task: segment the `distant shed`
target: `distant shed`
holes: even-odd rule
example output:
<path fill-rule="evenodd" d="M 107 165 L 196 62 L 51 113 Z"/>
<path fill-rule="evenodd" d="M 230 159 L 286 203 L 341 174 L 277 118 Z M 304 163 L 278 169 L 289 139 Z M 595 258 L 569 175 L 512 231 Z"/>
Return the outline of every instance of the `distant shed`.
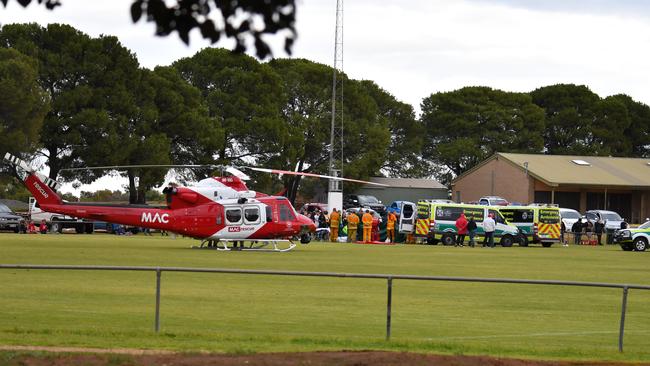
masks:
<path fill-rule="evenodd" d="M 371 195 L 375 196 L 385 204 L 398 200 L 415 202 L 422 199 L 444 199 L 448 198 L 448 188 L 434 179 L 393 178 L 386 178 L 374 177 L 370 179 L 370 182 L 385 184 L 389 187 L 365 185 L 358 189 L 355 193 L 361 195 Z"/>

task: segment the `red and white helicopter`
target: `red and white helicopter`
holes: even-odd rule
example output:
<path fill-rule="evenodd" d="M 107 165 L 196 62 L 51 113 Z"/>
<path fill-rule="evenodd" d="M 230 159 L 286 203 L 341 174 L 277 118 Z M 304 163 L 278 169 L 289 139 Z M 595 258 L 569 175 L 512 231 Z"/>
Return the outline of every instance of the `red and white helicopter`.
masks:
<path fill-rule="evenodd" d="M 234 176 L 206 178 L 193 186 L 181 187 L 167 187 L 162 191 L 166 196 L 166 206 L 83 203 L 63 201 L 56 192 L 61 184 L 37 172 L 24 161 L 8 153 L 3 158 L 15 167 L 18 175 L 35 198 L 42 210 L 75 217 L 168 231 L 202 240 L 201 247 L 206 247 L 205 243 L 214 243 L 214 248 L 221 250 L 231 250 L 226 244 L 241 242 L 243 250 L 288 251 L 295 248 L 294 238 L 300 238 L 301 243 L 308 243 L 316 227 L 311 219 L 296 212 L 286 197 L 269 195 L 249 190 L 240 177 L 245 178 L 245 174 L 232 167 L 225 168 Z M 323 175 L 252 167 L 245 168 L 269 173 L 301 175 L 373 184 L 377 183 Z M 249 247 L 243 248 L 243 241 L 250 241 Z M 98 167 L 104 169 L 109 169 L 118 167 Z M 273 248 L 265 249 L 270 243 Z"/>

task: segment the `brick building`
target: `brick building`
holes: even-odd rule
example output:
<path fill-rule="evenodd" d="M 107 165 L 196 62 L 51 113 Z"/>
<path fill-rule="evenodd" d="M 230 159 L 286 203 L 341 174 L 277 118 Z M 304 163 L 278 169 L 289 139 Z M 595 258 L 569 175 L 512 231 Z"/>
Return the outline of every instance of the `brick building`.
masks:
<path fill-rule="evenodd" d="M 453 199 L 459 202 L 477 201 L 481 196 L 494 195 L 502 196 L 511 202 L 530 203 L 554 203 L 562 207 L 573 208 L 581 212 L 592 209 L 605 209 L 617 212 L 628 221 L 634 223 L 643 222 L 650 214 L 650 159 L 580 156 L 529 154 L 497 153 L 456 178 L 452 183 Z"/>

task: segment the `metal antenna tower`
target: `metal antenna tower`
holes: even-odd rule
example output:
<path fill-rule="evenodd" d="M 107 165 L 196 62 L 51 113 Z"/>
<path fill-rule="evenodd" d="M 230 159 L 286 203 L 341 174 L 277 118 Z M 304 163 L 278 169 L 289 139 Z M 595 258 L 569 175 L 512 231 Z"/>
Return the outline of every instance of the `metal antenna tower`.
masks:
<path fill-rule="evenodd" d="M 343 80 L 342 76 L 343 68 L 343 0 L 337 0 L 334 53 L 332 96 L 331 129 L 329 159 L 329 175 L 341 177 L 343 172 Z M 328 210 L 335 208 L 341 211 L 343 204 L 343 191 L 342 182 L 337 180 L 330 180 L 328 192 Z"/>

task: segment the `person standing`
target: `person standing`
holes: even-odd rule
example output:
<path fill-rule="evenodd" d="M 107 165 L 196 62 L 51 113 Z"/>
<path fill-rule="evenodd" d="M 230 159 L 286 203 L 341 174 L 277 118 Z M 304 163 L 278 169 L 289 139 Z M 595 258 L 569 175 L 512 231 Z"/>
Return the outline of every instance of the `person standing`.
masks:
<path fill-rule="evenodd" d="M 318 240 L 323 241 L 324 241 L 327 236 L 328 225 L 327 218 L 324 213 L 321 212 L 319 216 L 319 222 L 318 226 L 317 235 Z"/>
<path fill-rule="evenodd" d="M 337 242 L 338 240 L 338 235 L 340 220 L 340 215 L 336 208 L 332 208 L 332 212 L 330 215 L 330 241 L 333 242 Z"/>
<path fill-rule="evenodd" d="M 373 219 L 372 215 L 371 215 L 369 210 L 366 210 L 362 217 L 363 229 L 363 242 L 370 242 L 371 240 L 371 234 Z"/>
<path fill-rule="evenodd" d="M 573 224 L 571 229 L 574 234 L 574 244 L 579 245 L 580 243 L 583 225 L 582 222 L 582 218 L 581 218 Z"/>
<path fill-rule="evenodd" d="M 494 234 L 496 227 L 496 223 L 493 218 L 493 214 L 491 212 L 485 220 L 484 218 L 483 225 L 484 232 L 485 234 L 483 243 L 483 247 L 487 246 L 493 249 L 494 245 Z"/>
<path fill-rule="evenodd" d="M 357 230 L 359 223 L 359 216 L 357 216 L 353 211 L 347 216 L 348 234 L 348 242 L 356 242 L 357 240 Z"/>
<path fill-rule="evenodd" d="M 388 213 L 387 220 L 387 227 L 386 225 L 387 232 L 387 236 L 391 243 L 395 243 L 395 224 L 397 220 L 397 218 L 395 214 L 391 211 Z"/>
<path fill-rule="evenodd" d="M 584 230 L 587 237 L 587 243 L 588 245 L 592 245 L 592 238 L 594 231 L 594 225 L 591 220 L 587 219 L 586 223 L 584 225 Z"/>
<path fill-rule="evenodd" d="M 568 245 L 568 244 L 565 237 L 566 230 L 566 226 L 564 222 L 565 221 L 561 221 L 560 240 L 563 246 L 567 247 Z"/>
<path fill-rule="evenodd" d="M 466 218 L 464 213 L 461 213 L 459 217 L 456 221 L 455 224 L 457 232 L 456 240 L 455 242 L 455 246 L 463 246 L 465 235 L 467 234 L 467 230 L 468 222 Z"/>
<path fill-rule="evenodd" d="M 475 238 L 477 227 L 477 225 L 472 215 L 470 218 L 467 224 L 467 229 L 469 236 L 469 244 L 471 247 L 475 247 Z"/>
<path fill-rule="evenodd" d="M 605 225 L 603 219 L 599 218 L 596 222 L 594 226 L 594 230 L 596 234 L 597 239 L 597 243 L 598 245 L 602 245 L 602 236 L 604 229 Z"/>

